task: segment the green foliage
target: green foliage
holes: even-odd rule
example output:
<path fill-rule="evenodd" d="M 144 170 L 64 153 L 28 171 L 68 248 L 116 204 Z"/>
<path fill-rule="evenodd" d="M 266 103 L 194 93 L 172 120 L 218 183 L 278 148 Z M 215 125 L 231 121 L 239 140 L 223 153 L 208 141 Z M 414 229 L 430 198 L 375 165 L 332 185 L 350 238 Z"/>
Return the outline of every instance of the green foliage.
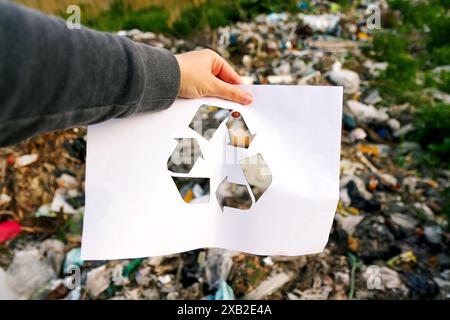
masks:
<path fill-rule="evenodd" d="M 431 71 L 430 71 L 426 73 L 425 78 L 425 86 L 428 87 L 434 87 L 444 92 L 450 93 L 450 72 L 441 72 L 440 74 L 436 74 Z"/>
<path fill-rule="evenodd" d="M 184 9 L 181 14 L 181 18 L 174 22 L 172 26 L 171 30 L 176 36 L 181 37 L 185 37 L 192 34 L 197 31 L 201 31 L 206 25 L 206 20 L 203 8 L 199 6 L 191 6 Z"/>
<path fill-rule="evenodd" d="M 393 31 L 383 32 L 378 33 L 374 36 L 373 45 L 373 49 L 376 53 L 376 57 L 385 61 L 391 61 L 397 57 L 398 53 L 406 52 L 408 47 L 408 41 L 404 36 Z"/>
<path fill-rule="evenodd" d="M 431 49 L 431 62 L 435 65 L 445 65 L 450 63 L 450 45 L 444 45 L 444 46 L 437 48 Z"/>
<path fill-rule="evenodd" d="M 179 37 L 185 37 L 200 32 L 206 28 L 214 29 L 218 27 L 227 25 L 233 22 L 240 20 L 240 10 L 235 1 L 208 1 L 198 6 L 187 6 L 181 13 L 180 18 L 174 22 L 170 29 L 171 33 Z"/>
<path fill-rule="evenodd" d="M 207 0 L 197 5 L 188 5 L 183 8 L 178 18 L 169 23 L 170 9 L 156 6 L 147 7 L 140 10 L 134 10 L 125 4 L 124 0 L 115 0 L 111 6 L 110 9 L 94 16 L 87 15 L 83 16 L 83 24 L 92 28 L 105 31 L 115 31 L 119 30 L 137 28 L 144 31 L 149 31 L 168 34 L 173 36 L 186 38 L 194 34 L 202 32 L 206 28 L 213 29 L 233 23 L 240 20 L 245 20 L 262 13 L 279 12 L 287 11 L 294 12 L 298 11 L 297 5 L 297 1 L 291 0 Z M 60 15 L 65 16 L 64 11 Z"/>
<path fill-rule="evenodd" d="M 442 103 L 433 106 L 427 105 L 422 106 L 417 114 L 416 123 L 417 130 L 412 137 L 425 146 L 430 155 L 424 159 L 430 164 L 443 164 L 445 167 L 450 168 L 449 158 L 450 160 L 450 105 Z"/>
<path fill-rule="evenodd" d="M 242 9 L 247 17 L 251 17 L 261 13 L 280 12 L 288 11 L 293 12 L 297 11 L 297 1 L 289 0 L 239 0 L 239 4 Z"/>
<path fill-rule="evenodd" d="M 427 25 L 437 22 L 439 17 L 446 12 L 445 6 L 440 3 L 441 1 L 430 0 L 426 1 L 417 1 L 413 2 L 409 0 L 389 0 L 389 5 L 392 10 L 398 10 L 401 14 L 403 23 L 414 26 L 416 28 L 420 29 Z"/>
<path fill-rule="evenodd" d="M 183 8 L 180 15 L 173 23 L 169 24 L 169 11 L 164 8 L 155 6 L 138 10 L 134 10 L 126 6 L 123 0 L 116 0 L 113 4 L 110 9 L 94 17 L 85 17 L 84 24 L 93 28 L 106 31 L 113 31 L 136 28 L 141 30 L 167 34 L 184 38 L 203 31 L 206 28 L 215 28 L 235 22 L 243 18 L 243 11 L 238 0 L 222 0 L 218 1 L 208 0 L 199 5 L 190 5 Z"/>
<path fill-rule="evenodd" d="M 450 72 L 443 72 L 440 77 L 440 79 L 438 83 L 437 84 L 438 89 L 439 89 L 445 92 L 450 93 Z"/>
<path fill-rule="evenodd" d="M 375 58 L 380 61 L 386 61 L 390 64 L 387 69 L 381 76 L 378 85 L 386 97 L 390 98 L 391 102 L 400 103 L 417 99 L 417 83 L 416 78 L 419 66 L 419 62 L 408 50 L 409 43 L 407 38 L 396 32 L 380 32 L 375 35 L 373 43 L 373 49 L 376 53 Z"/>
<path fill-rule="evenodd" d="M 122 29 L 126 29 L 127 30 L 135 28 L 142 30 L 150 30 L 158 33 L 167 31 L 167 23 L 169 14 L 166 10 L 159 8 L 153 8 L 152 10 L 148 10 L 138 11 L 129 16 L 124 20 Z"/>
<path fill-rule="evenodd" d="M 97 29 L 107 31 L 113 31 L 136 28 L 156 32 L 166 32 L 168 29 L 167 23 L 169 15 L 168 11 L 159 7 L 152 7 L 141 10 L 133 10 L 126 6 L 122 0 L 116 0 L 108 11 L 102 12 L 101 14 L 94 17 L 84 17 L 84 23 L 88 26 Z"/>
<path fill-rule="evenodd" d="M 392 10 L 397 10 L 400 14 L 400 19 L 394 29 L 386 29 L 375 34 L 372 48 L 375 53 L 373 57 L 379 61 L 387 61 L 389 66 L 377 83 L 387 102 L 402 103 L 406 101 L 420 107 L 416 120 L 417 131 L 409 136 L 409 139 L 413 139 L 421 144 L 425 151 L 422 160 L 427 165 L 433 166 L 442 165 L 449 167 L 448 159 L 450 158 L 450 106 L 443 104 L 432 105 L 428 102 L 423 106 L 423 90 L 429 88 L 435 88 L 446 92 L 450 92 L 450 73 L 443 73 L 438 77 L 431 71 L 437 66 L 450 64 L 450 46 L 447 41 L 450 37 L 450 18 L 447 14 L 450 0 L 427 0 L 414 2 L 403 0 L 390 0 L 389 5 Z"/>
<path fill-rule="evenodd" d="M 208 24 L 210 28 L 214 29 L 218 27 L 227 25 L 231 22 L 235 22 L 241 19 L 241 15 L 240 8 L 235 1 L 229 1 L 229 3 L 214 5 L 216 6 L 206 6 L 206 15 Z"/>

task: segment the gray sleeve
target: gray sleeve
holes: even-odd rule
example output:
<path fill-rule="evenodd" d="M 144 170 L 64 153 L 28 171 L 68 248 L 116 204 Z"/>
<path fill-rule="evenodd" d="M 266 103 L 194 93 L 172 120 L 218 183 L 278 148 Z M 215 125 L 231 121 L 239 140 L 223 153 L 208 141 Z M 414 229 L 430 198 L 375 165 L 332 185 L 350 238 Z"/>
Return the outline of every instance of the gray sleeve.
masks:
<path fill-rule="evenodd" d="M 68 29 L 64 20 L 46 15 L 30 9 L 0 0 L 0 147 L 12 144 L 46 131 L 57 130 L 79 125 L 91 124 L 115 117 L 126 117 L 137 112 L 161 110 L 170 106 L 178 94 L 180 77 L 179 66 L 173 54 L 166 50 L 135 43 L 128 39 L 111 34 L 98 32 L 85 28 L 78 30 Z"/>

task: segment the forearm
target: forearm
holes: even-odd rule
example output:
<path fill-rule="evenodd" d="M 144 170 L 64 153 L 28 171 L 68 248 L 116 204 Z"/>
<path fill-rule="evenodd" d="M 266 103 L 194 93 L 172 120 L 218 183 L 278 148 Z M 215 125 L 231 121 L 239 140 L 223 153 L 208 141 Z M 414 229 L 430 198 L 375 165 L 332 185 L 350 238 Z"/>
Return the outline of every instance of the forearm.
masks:
<path fill-rule="evenodd" d="M 173 55 L 168 51 L 134 43 L 128 39 L 83 28 L 79 30 L 69 30 L 63 20 L 47 16 L 38 12 L 0 1 L 0 146 L 11 144 L 42 132 L 95 123 L 111 118 L 127 116 L 137 112 L 164 109 L 171 105 L 178 92 L 180 77 L 178 65 Z"/>

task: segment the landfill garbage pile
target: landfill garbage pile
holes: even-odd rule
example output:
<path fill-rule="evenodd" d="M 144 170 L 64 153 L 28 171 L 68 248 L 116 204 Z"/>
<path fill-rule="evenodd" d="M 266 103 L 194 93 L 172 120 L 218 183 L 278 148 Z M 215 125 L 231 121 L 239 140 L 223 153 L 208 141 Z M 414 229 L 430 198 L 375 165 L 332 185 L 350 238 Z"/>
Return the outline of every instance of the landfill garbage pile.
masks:
<path fill-rule="evenodd" d="M 361 51 L 371 38 L 371 32 L 365 27 L 364 6 L 346 15 L 334 12 L 331 4 L 321 15 L 280 13 L 256 16 L 255 20 L 217 29 L 208 46 L 229 58 L 247 83 L 261 84 L 336 85 L 344 86 L 344 106 L 342 140 L 340 198 L 328 245 L 323 253 L 301 257 L 258 256 L 219 249 L 201 249 L 168 256 L 116 261 L 81 261 L 80 256 L 81 231 L 84 206 L 84 184 L 86 141 L 86 128 L 74 128 L 61 133 L 50 133 L 0 151 L 0 298 L 43 299 L 358 299 L 450 299 L 450 259 L 448 222 L 442 214 L 443 199 L 442 191 L 450 185 L 450 172 L 443 170 L 427 170 L 417 164 L 420 146 L 403 138 L 414 128 L 412 123 L 414 107 L 410 105 L 387 105 L 378 91 L 370 85 L 388 65 L 384 62 L 368 60 Z M 195 42 L 176 40 L 155 33 L 132 30 L 118 33 L 136 41 L 167 48 L 176 53 L 197 48 Z M 184 194 L 193 193 L 192 186 L 182 185 Z"/>

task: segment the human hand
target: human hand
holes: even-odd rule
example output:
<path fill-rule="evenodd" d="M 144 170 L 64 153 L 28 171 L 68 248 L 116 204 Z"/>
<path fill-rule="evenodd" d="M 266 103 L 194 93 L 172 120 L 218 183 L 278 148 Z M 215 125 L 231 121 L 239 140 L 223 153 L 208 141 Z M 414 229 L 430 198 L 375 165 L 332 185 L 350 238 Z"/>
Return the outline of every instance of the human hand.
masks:
<path fill-rule="evenodd" d="M 178 96 L 184 98 L 197 98 L 207 96 L 223 98 L 229 100 L 242 104 L 249 104 L 253 101 L 251 94 L 234 85 L 237 84 L 242 84 L 242 80 L 229 64 L 217 53 L 209 49 L 194 51 L 181 54 L 175 55 L 180 68 L 180 88 Z"/>

